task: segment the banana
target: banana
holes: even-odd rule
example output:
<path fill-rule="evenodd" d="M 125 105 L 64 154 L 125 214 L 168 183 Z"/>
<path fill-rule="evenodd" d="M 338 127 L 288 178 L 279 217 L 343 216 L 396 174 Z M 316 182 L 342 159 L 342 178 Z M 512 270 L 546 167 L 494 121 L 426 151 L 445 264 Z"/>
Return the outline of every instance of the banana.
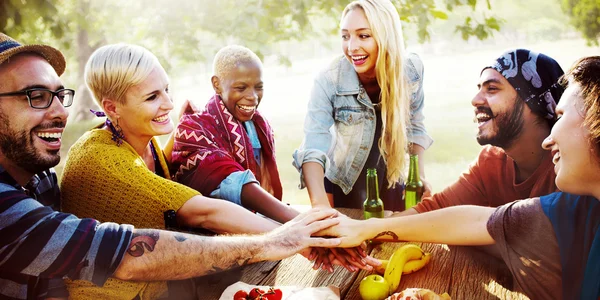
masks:
<path fill-rule="evenodd" d="M 404 265 L 402 274 L 405 275 L 413 273 L 419 270 L 429 263 L 431 259 L 431 253 L 425 253 L 420 259 L 416 260 L 410 260 Z M 389 260 L 380 260 L 382 264 L 374 269 L 377 274 L 383 275 L 385 274 L 385 270 L 388 264 L 389 264 Z"/>
<path fill-rule="evenodd" d="M 403 271 L 404 266 L 408 261 L 413 260 L 421 259 L 424 254 L 423 250 L 419 246 L 412 244 L 405 244 L 395 251 L 390 258 L 388 265 L 385 271 L 384 277 L 386 281 L 390 284 L 390 293 L 394 293 L 398 287 Z"/>
<path fill-rule="evenodd" d="M 383 276 L 385 274 L 385 270 L 386 270 L 388 263 L 389 265 L 389 260 L 380 260 L 382 265 L 375 267 L 375 272 L 378 274 Z"/>
<path fill-rule="evenodd" d="M 431 253 L 424 253 L 424 254 L 420 259 L 416 260 L 411 260 L 407 262 L 404 266 L 403 271 L 403 275 L 405 275 L 413 273 L 421 269 L 430 262 L 432 256 Z"/>

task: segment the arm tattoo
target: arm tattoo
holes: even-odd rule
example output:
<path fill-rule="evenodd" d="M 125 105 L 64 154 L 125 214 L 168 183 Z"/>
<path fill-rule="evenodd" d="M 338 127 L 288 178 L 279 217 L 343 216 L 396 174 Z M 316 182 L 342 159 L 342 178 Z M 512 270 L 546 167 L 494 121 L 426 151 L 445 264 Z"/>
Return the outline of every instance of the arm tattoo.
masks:
<path fill-rule="evenodd" d="M 134 257 L 138 257 L 142 256 L 147 249 L 151 253 L 154 249 L 159 238 L 159 230 L 137 230 L 133 235 L 131 242 L 127 251 L 128 254 Z"/>
<path fill-rule="evenodd" d="M 399 240 L 397 235 L 392 231 L 385 231 L 376 235 L 373 239 L 374 240 L 375 240 L 380 237 L 387 236 L 393 237 L 392 238 L 393 241 L 397 241 Z"/>
<path fill-rule="evenodd" d="M 188 239 L 187 238 L 186 236 L 182 234 L 176 234 L 178 233 L 174 234 L 174 238 L 179 242 L 182 242 Z"/>

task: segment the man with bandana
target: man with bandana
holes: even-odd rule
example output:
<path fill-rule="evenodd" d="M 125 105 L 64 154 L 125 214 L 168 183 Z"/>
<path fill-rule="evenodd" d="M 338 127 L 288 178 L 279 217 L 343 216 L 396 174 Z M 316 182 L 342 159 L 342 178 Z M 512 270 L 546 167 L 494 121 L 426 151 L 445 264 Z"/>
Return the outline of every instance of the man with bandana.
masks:
<path fill-rule="evenodd" d="M 474 108 L 475 121 L 478 125 L 477 140 L 483 147 L 477 158 L 459 178 L 456 182 L 430 197 L 424 197 L 419 205 L 393 216 L 402 216 L 425 212 L 455 205 L 475 205 L 497 207 L 515 200 L 543 196 L 557 191 L 551 153 L 541 147 L 542 142 L 550 133 L 552 127 L 556 120 L 554 109 L 564 90 L 557 82 L 564 72 L 555 60 L 543 54 L 524 49 L 515 49 L 504 53 L 491 64 L 483 68 L 477 85 L 478 92 L 471 101 Z"/>

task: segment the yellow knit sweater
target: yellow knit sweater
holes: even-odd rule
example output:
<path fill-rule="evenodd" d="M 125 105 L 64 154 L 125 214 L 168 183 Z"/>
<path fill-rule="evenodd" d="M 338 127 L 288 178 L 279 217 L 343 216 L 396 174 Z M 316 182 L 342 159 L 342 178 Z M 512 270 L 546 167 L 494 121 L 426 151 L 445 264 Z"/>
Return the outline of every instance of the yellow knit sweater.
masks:
<path fill-rule="evenodd" d="M 62 207 L 65 212 L 72 213 L 81 218 L 93 218 L 103 222 L 111 222 L 131 224 L 138 228 L 165 228 L 163 212 L 170 209 L 177 210 L 188 200 L 199 193 L 188 187 L 157 175 L 150 171 L 143 160 L 126 141 L 119 147 L 111 138 L 111 133 L 102 129 L 93 129 L 85 134 L 70 148 L 61 180 Z M 133 299 L 137 294 L 143 299 L 156 299 L 166 292 L 166 282 L 140 282 L 126 281 L 110 278 L 103 287 L 98 287 L 88 282 L 66 280 L 71 299 Z M 160 166 L 167 178 L 170 178 L 166 160 L 157 142 L 153 137 L 152 142 L 159 155 Z"/>

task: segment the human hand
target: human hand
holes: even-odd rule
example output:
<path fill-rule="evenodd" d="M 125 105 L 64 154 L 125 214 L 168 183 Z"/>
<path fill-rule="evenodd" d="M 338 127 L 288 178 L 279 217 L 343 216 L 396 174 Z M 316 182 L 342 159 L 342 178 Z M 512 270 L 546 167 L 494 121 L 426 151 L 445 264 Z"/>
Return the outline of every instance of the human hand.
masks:
<path fill-rule="evenodd" d="M 333 271 L 333 266 L 330 256 L 331 258 L 331 249 L 327 248 L 318 248 L 316 249 L 318 254 L 313 266 L 313 269 L 316 270 L 321 269 L 330 273 L 334 272 Z"/>
<path fill-rule="evenodd" d="M 423 193 L 422 197 L 431 197 L 432 195 L 432 186 L 429 182 L 428 180 L 423 177 L 421 180 L 423 184 Z"/>
<path fill-rule="evenodd" d="M 360 246 L 351 248 L 332 248 L 331 250 L 333 257 L 331 260 L 333 264 L 340 265 L 346 269 L 351 272 L 355 272 L 359 270 L 364 270 L 371 271 L 375 267 L 380 265 L 382 263 L 380 261 L 367 255 L 365 250 L 367 245 L 363 242 Z"/>
<path fill-rule="evenodd" d="M 342 215 L 338 218 L 340 223 L 325 230 L 315 233 L 316 236 L 322 236 L 337 237 L 341 239 L 339 247 L 346 248 L 356 247 L 362 244 L 366 240 L 370 238 L 367 234 L 368 227 L 363 220 L 355 220 Z"/>
<path fill-rule="evenodd" d="M 308 248 L 301 251 L 297 253 L 303 256 L 310 261 L 314 261 L 313 268 L 315 270 L 322 269 L 329 272 L 333 272 L 333 268 L 329 259 L 329 248 Z"/>
<path fill-rule="evenodd" d="M 290 256 L 307 248 L 314 247 L 323 247 L 327 248 L 339 246 L 340 239 L 334 238 L 312 237 L 312 235 L 338 224 L 341 219 L 337 218 L 338 212 L 333 209 L 312 209 L 301 214 L 274 230 L 265 235 L 266 244 L 269 248 L 266 254 L 270 260 L 279 260 Z"/>
<path fill-rule="evenodd" d="M 181 104 L 183 105 L 179 108 L 178 117 L 178 121 L 181 120 L 182 116 L 186 114 L 192 114 L 197 113 L 201 111 L 191 100 L 187 99 Z"/>

